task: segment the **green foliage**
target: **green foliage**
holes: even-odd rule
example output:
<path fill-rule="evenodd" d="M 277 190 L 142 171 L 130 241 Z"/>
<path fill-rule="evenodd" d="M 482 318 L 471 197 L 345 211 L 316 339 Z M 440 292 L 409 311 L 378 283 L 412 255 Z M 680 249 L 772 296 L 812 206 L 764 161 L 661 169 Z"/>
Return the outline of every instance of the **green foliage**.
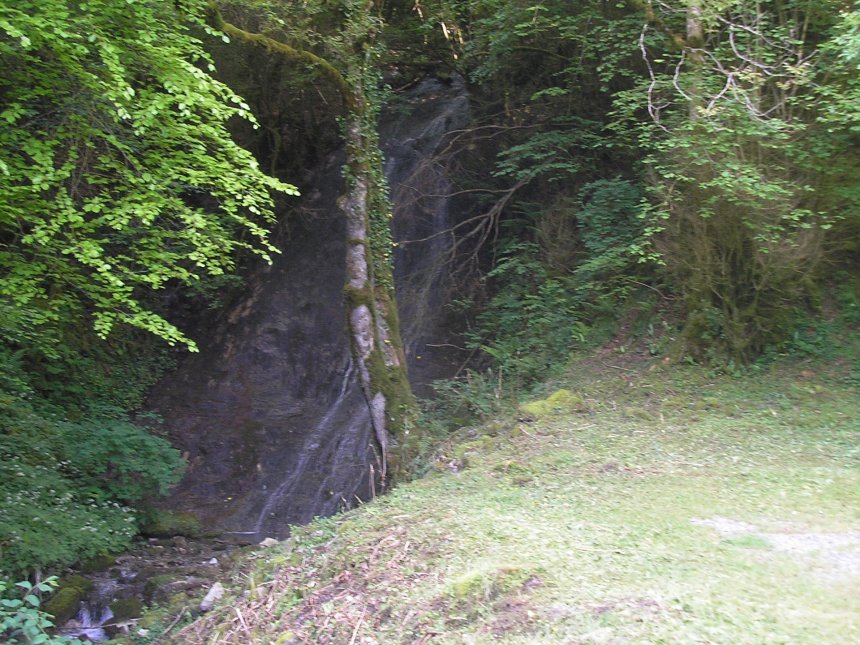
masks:
<path fill-rule="evenodd" d="M 742 364 L 791 336 L 797 318 L 792 311 L 813 298 L 824 262 L 856 260 L 860 236 L 860 179 L 857 153 L 860 46 L 858 11 L 834 0 L 822 3 L 727 1 L 709 0 L 698 4 L 702 14 L 687 23 L 689 2 L 565 3 L 483 2 L 442 3 L 455 11 L 435 14 L 443 22 L 461 15 L 458 34 L 466 36 L 462 62 L 481 92 L 480 99 L 498 131 L 489 150 L 498 159 L 491 179 L 501 192 L 514 185 L 499 217 L 511 233 L 501 243 L 530 241 L 534 225 L 541 248 L 536 257 L 551 281 L 562 280 L 569 298 L 597 308 L 615 308 L 631 290 L 630 252 L 653 266 L 639 272 L 663 280 L 667 294 L 685 302 L 684 350 L 697 359 Z M 575 226 L 559 224 L 542 237 L 541 224 L 553 204 L 576 203 Z M 536 271 L 529 293 L 489 305 L 529 311 L 528 297 L 553 298 L 537 291 L 544 278 Z M 612 218 L 601 220 L 602 201 L 623 200 Z M 648 186 L 647 204 L 636 182 L 600 183 L 620 174 Z M 512 272 L 494 275 L 500 294 Z M 577 318 L 587 324 L 592 317 L 576 305 Z M 504 266 L 512 258 L 494 249 Z M 487 345 L 507 356 L 515 350 Z M 515 328 L 508 315 L 498 326 Z M 532 355 L 532 346 L 521 344 L 522 352 Z"/>
<path fill-rule="evenodd" d="M 450 32 L 464 34 L 463 66 L 475 84 L 476 110 L 488 116 L 489 144 L 479 128 L 475 143 L 483 152 L 476 157 L 477 174 L 485 173 L 474 190 L 487 192 L 488 183 L 505 197 L 483 208 L 499 221 L 499 234 L 485 282 L 489 296 L 469 340 L 472 348 L 480 348 L 503 374 L 506 388 L 527 384 L 563 368 L 571 351 L 590 342 L 593 326 L 603 327 L 618 314 L 636 278 L 651 269 L 636 266 L 644 225 L 644 192 L 630 172 L 631 148 L 623 136 L 607 128 L 612 91 L 629 86 L 637 76 L 636 63 L 641 19 L 614 4 L 595 2 L 514 3 L 485 0 L 467 3 L 441 3 L 455 10 L 436 14 Z M 459 31 L 452 29 L 450 15 L 460 16 Z M 488 174 L 486 157 L 495 154 L 496 163 Z"/>
<path fill-rule="evenodd" d="M 860 107 L 857 102 L 860 91 L 860 79 L 857 74 L 860 69 L 860 8 L 842 10 L 832 29 L 832 37 L 821 45 L 820 49 L 830 75 L 828 83 L 820 85 L 818 89 L 827 99 L 826 109 L 822 111 L 820 118 L 824 123 L 847 125 L 856 134 L 860 125 Z"/>
<path fill-rule="evenodd" d="M 644 206 L 642 189 L 630 181 L 615 179 L 594 181 L 580 189 L 578 203 L 558 206 L 538 215 L 537 236 L 543 243 L 511 241 L 487 277 L 494 294 L 485 309 L 477 317 L 470 343 L 490 355 L 513 387 L 543 379 L 564 367 L 571 351 L 587 346 L 592 338 L 592 328 L 615 319 L 631 292 L 637 270 L 636 253 L 643 231 Z M 567 237 L 575 250 L 567 262 L 552 262 L 553 246 L 560 244 L 560 237 Z M 567 229 L 553 224 L 558 218 L 570 220 Z M 554 234 L 544 233 L 549 226 Z"/>
<path fill-rule="evenodd" d="M 163 372 L 173 364 L 173 358 L 160 339 L 136 330 L 117 330 L 107 342 L 94 336 L 90 330 L 78 328 L 57 336 L 57 340 L 47 356 L 37 348 L 22 346 L 15 350 L 1 344 L 18 357 L 17 368 L 10 364 L 6 371 L 0 365 L 0 378 L 17 378 L 20 383 L 27 383 L 17 392 L 34 392 L 63 408 L 69 417 L 78 418 L 85 415 L 110 416 L 114 410 L 135 410 L 140 406 L 148 389 Z"/>
<path fill-rule="evenodd" d="M 460 378 L 437 381 L 433 383 L 434 397 L 423 402 L 425 421 L 450 427 L 464 426 L 496 416 L 511 403 L 506 397 L 507 392 L 502 374 L 488 369 L 482 372 L 467 370 Z"/>
<path fill-rule="evenodd" d="M 450 438 L 452 433 L 462 428 L 472 429 L 515 408 L 516 402 L 501 370 L 488 369 L 483 371 L 469 369 L 457 378 L 438 380 L 433 383 L 434 397 L 421 400 L 421 413 L 418 423 L 423 429 L 415 446 L 413 461 L 408 465 L 409 473 L 419 478 L 435 467 L 440 445 Z"/>
<path fill-rule="evenodd" d="M 184 286 L 205 295 L 224 282 L 242 252 L 267 257 L 276 250 L 268 243 L 266 227 L 273 222 L 272 192 L 295 194 L 295 188 L 262 174 L 253 156 L 232 142 L 227 121 L 254 121 L 242 99 L 213 77 L 214 66 L 199 37 L 213 31 L 204 23 L 204 1 L 136 0 L 118 4 L 106 1 L 26 1 L 0 5 L 0 121 L 0 200 L 4 205 L 0 219 L 0 452 L 0 568 L 5 574 L 59 566 L 125 547 L 137 530 L 137 513 L 129 507 L 166 491 L 183 471 L 180 456 L 164 441 L 132 423 L 124 411 L 138 408 L 147 388 L 170 361 L 156 340 L 195 346 L 154 306 L 153 292 Z"/>
<path fill-rule="evenodd" d="M 5 580 L 0 579 L 0 635 L 5 643 L 14 644 L 18 643 L 30 645 L 81 645 L 81 641 L 60 636 L 51 636 L 50 631 L 54 625 L 49 614 L 45 613 L 42 609 L 41 595 L 49 593 L 57 586 L 56 578 L 50 577 L 35 585 L 28 581 L 17 582 L 10 588 Z"/>
<path fill-rule="evenodd" d="M 511 146 L 500 153 L 496 165 L 495 175 L 509 177 L 522 182 L 539 176 L 551 183 L 564 180 L 582 173 L 590 160 L 582 152 L 600 146 L 601 140 L 598 132 L 600 124 L 576 118 L 563 123 L 553 124 L 564 126 L 565 130 L 553 129 L 542 132 L 534 133 L 521 143 Z"/>
<path fill-rule="evenodd" d="M 89 419 L 63 425 L 58 440 L 68 453 L 62 457 L 74 464 L 76 479 L 88 490 L 105 490 L 106 496 L 124 503 L 137 502 L 151 495 L 165 494 L 170 486 L 176 483 L 182 471 L 182 463 L 176 450 L 170 448 L 166 441 L 145 432 L 140 428 L 121 419 L 103 418 L 99 419 Z"/>
<path fill-rule="evenodd" d="M 659 258 L 686 304 L 685 349 L 698 359 L 745 363 L 790 335 L 794 321 L 789 311 L 811 293 L 827 250 L 826 239 L 835 222 L 856 210 L 856 178 L 846 132 L 818 126 L 823 115 L 834 111 L 826 105 L 836 86 L 829 72 L 813 63 L 823 58 L 810 56 L 833 21 L 832 4 L 739 2 L 703 4 L 704 43 L 685 42 L 684 3 L 664 3 L 652 25 L 656 31 L 676 31 L 661 47 L 653 41 L 642 46 L 649 77 L 637 88 L 616 94 L 616 130 L 639 133 L 638 145 L 649 153 L 644 160 L 656 205 L 648 231 L 653 246 L 643 254 Z M 643 121 L 643 107 L 647 107 L 650 118 Z M 681 52 L 670 51 L 681 42 Z"/>
<path fill-rule="evenodd" d="M 581 207 L 576 214 L 579 236 L 584 249 L 583 257 L 573 272 L 577 296 L 593 320 L 598 303 L 620 304 L 625 300 L 630 290 L 629 276 L 636 273 L 633 269 L 640 251 L 644 232 L 644 221 L 648 212 L 642 188 L 633 182 L 619 179 L 596 181 L 586 185 L 579 193 Z"/>
<path fill-rule="evenodd" d="M 137 531 L 137 515 L 127 504 L 164 492 L 182 473 L 182 462 L 178 453 L 162 439 L 154 437 L 120 417 L 91 417 L 75 422 L 57 416 L 58 410 L 37 397 L 33 402 L 3 393 L 4 414 L 0 418 L 0 567 L 4 574 L 20 574 L 36 568 L 66 566 L 78 560 L 125 548 Z"/>
<path fill-rule="evenodd" d="M 463 31 L 470 36 L 465 47 L 466 60 L 476 82 L 488 85 L 502 82 L 504 91 L 524 90 L 531 97 L 569 104 L 569 93 L 575 89 L 596 98 L 592 92 L 604 90 L 632 74 L 631 61 L 638 51 L 636 37 L 641 27 L 641 20 L 611 3 L 593 1 L 574 3 L 555 0 L 538 4 L 495 0 L 481 0 L 477 2 L 452 2 L 460 16 L 465 17 Z"/>
<path fill-rule="evenodd" d="M 596 257 L 613 253 L 618 250 L 628 248 L 642 233 L 642 220 L 644 216 L 643 203 L 644 196 L 640 187 L 631 182 L 618 179 L 612 180 L 597 180 L 587 185 L 580 191 L 581 209 L 576 215 L 579 225 L 582 242 L 591 257 Z"/>
<path fill-rule="evenodd" d="M 539 249 L 535 243 L 513 242 L 505 250 L 497 265 L 487 276 L 502 286 L 477 318 L 477 330 L 472 334 L 471 343 L 491 356 L 498 367 L 505 375 L 509 385 L 516 387 L 518 382 L 531 382 L 565 363 L 570 350 L 585 339 L 583 325 L 579 319 L 575 300 L 570 297 L 569 281 L 549 275 L 539 260 Z"/>
<path fill-rule="evenodd" d="M 788 356 L 796 359 L 848 363 L 845 379 L 849 382 L 856 380 L 857 367 L 860 363 L 856 358 L 860 349 L 857 341 L 860 324 L 860 278 L 846 271 L 838 271 L 834 282 L 822 285 L 822 301 L 816 309 L 796 308 L 792 311 L 792 333 L 780 343 L 768 348 L 757 362 L 759 366 L 772 362 L 779 356 Z"/>
<path fill-rule="evenodd" d="M 270 190 L 294 194 L 294 188 L 263 175 L 252 155 L 233 144 L 225 125 L 230 118 L 252 118 L 241 99 L 212 78 L 213 64 L 193 31 L 209 30 L 202 21 L 203 1 L 176 3 L 159 0 L 145 0 L 120 4 L 98 0 L 82 3 L 24 1 L 0 6 L 0 62 L 6 71 L 0 81 L 0 193 L 5 207 L 0 218 L 0 303 L 23 312 L 17 322 L 43 335 L 73 319 L 91 317 L 94 329 L 104 338 L 118 325 L 138 327 L 170 341 L 195 346 L 173 325 L 144 305 L 143 294 L 175 282 L 192 284 L 204 275 L 219 275 L 232 268 L 235 252 L 245 249 L 264 256 L 275 250 L 266 242 L 265 226 L 272 221 Z"/>

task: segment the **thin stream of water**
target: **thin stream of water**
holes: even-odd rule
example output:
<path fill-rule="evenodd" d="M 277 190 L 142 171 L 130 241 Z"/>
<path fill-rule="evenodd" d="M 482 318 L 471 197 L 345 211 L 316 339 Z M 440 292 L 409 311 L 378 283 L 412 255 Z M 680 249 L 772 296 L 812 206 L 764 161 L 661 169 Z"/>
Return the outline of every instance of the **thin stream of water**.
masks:
<path fill-rule="evenodd" d="M 246 533 L 260 536 L 264 524 L 269 515 L 275 508 L 294 487 L 300 477 L 304 474 L 306 466 L 316 454 L 320 447 L 320 438 L 330 429 L 330 424 L 338 415 L 347 399 L 354 373 L 353 363 L 351 356 L 344 371 L 339 393 L 337 397 L 321 420 L 309 434 L 298 461 L 282 482 L 268 495 L 254 525 L 253 532 Z"/>

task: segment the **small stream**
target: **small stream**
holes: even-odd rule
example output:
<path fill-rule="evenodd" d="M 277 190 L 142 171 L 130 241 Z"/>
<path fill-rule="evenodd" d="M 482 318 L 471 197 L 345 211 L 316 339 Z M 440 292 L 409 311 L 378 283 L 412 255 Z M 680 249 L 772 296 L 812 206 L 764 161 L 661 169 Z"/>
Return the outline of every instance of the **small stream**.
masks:
<path fill-rule="evenodd" d="M 83 640 L 98 642 L 109 640 L 110 637 L 105 629 L 111 627 L 114 614 L 108 605 L 113 595 L 111 589 L 115 589 L 115 585 L 109 585 L 107 590 L 98 583 L 93 593 L 93 598 L 86 601 L 75 618 L 67 622 L 60 631 L 62 635 Z"/>
<path fill-rule="evenodd" d="M 170 539 L 151 539 L 138 542 L 131 551 L 118 557 L 114 563 L 104 570 L 83 575 L 93 583 L 93 588 L 86 596 L 76 616 L 60 627 L 58 633 L 64 636 L 95 642 L 106 641 L 135 627 L 136 609 L 145 604 L 166 602 L 183 593 L 201 597 L 231 566 L 235 551 L 240 546 L 230 541 L 218 539 L 194 540 L 178 536 Z M 192 608 L 197 602 L 188 601 Z M 120 615 L 115 617 L 114 608 Z"/>

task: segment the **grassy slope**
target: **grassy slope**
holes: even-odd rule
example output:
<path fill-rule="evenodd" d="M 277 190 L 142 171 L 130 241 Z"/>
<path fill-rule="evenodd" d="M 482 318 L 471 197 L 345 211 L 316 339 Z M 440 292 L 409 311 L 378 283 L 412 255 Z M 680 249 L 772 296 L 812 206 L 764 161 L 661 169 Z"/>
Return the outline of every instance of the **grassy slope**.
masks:
<path fill-rule="evenodd" d="M 566 386 L 584 397 L 585 404 L 537 421 L 511 421 L 505 429 L 454 447 L 438 459 L 439 471 L 348 514 L 297 529 L 292 540 L 259 554 L 246 580 L 252 592 L 183 629 L 174 640 L 183 643 L 491 643 L 860 643 L 860 429 L 857 388 L 794 365 L 736 379 L 710 377 L 700 369 L 638 365 L 616 370 L 595 359 L 578 366 Z"/>

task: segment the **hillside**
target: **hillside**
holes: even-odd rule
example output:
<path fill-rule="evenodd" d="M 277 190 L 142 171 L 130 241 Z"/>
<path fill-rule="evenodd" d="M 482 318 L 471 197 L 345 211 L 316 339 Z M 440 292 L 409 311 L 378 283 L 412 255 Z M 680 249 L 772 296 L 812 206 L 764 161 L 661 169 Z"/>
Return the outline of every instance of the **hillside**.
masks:
<path fill-rule="evenodd" d="M 683 643 L 842 643 L 860 640 L 860 422 L 857 418 L 857 376 L 846 362 L 780 364 L 731 378 L 693 368 L 606 354 L 577 363 L 551 391 L 566 388 L 546 403 L 482 427 L 464 429 L 438 455 L 431 474 L 351 512 L 296 529 L 291 539 L 249 556 L 223 606 L 165 637 L 176 643 Z M 150 635 L 165 629 L 150 615 Z"/>

